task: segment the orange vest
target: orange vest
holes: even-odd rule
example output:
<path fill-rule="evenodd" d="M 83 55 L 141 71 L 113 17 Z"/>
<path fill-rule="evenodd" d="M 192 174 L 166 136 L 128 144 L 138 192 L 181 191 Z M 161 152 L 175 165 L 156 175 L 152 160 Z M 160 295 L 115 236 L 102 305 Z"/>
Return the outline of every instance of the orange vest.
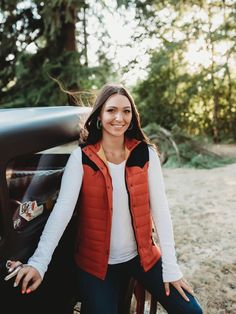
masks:
<path fill-rule="evenodd" d="M 78 266 L 85 271 L 101 279 L 105 278 L 107 270 L 109 256 L 112 213 L 112 182 L 107 165 L 104 153 L 100 143 L 92 145 L 88 145 L 82 148 L 82 159 L 84 174 L 78 204 L 78 229 L 76 242 L 75 259 Z M 149 153 L 147 144 L 133 139 L 125 139 L 127 159 L 125 169 L 125 177 L 127 190 L 129 198 L 129 205 L 133 228 L 141 263 L 144 271 L 148 271 L 156 262 L 160 257 L 160 250 L 155 244 L 152 237 L 152 220 L 150 212 L 148 184 L 148 171 Z"/>

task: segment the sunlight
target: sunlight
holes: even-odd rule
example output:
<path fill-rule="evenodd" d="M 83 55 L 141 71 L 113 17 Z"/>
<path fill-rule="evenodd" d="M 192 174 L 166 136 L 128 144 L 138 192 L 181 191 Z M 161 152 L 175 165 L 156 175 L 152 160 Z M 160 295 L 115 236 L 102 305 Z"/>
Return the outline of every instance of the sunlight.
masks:
<path fill-rule="evenodd" d="M 123 8 L 118 10 L 103 11 L 103 26 L 107 31 L 110 38 L 107 53 L 108 58 L 114 62 L 114 66 L 123 81 L 130 85 L 134 85 L 139 79 L 143 79 L 147 74 L 147 69 L 150 57 L 147 52 L 150 49 L 160 49 L 160 40 L 154 37 L 145 39 L 138 43 L 134 41 L 132 37 L 142 33 L 142 31 L 135 20 L 135 12 L 132 8 L 127 10 Z M 227 42 L 223 41 L 214 46 L 214 54 L 212 57 L 210 48 L 207 42 L 206 35 L 209 31 L 209 26 L 213 32 L 223 21 L 223 12 L 215 13 L 208 25 L 208 16 L 204 10 L 199 10 L 199 6 L 193 6 L 192 10 L 188 11 L 179 22 L 176 28 L 173 28 L 173 31 L 164 33 L 165 38 L 170 41 L 180 41 L 186 39 L 183 31 L 181 31 L 181 24 L 186 23 L 190 23 L 194 20 L 198 20 L 202 22 L 202 33 L 196 40 L 188 42 L 186 52 L 183 53 L 187 64 L 187 72 L 192 73 L 198 72 L 203 68 L 208 68 L 213 61 L 219 64 L 225 63 L 227 57 L 225 53 L 229 48 Z M 89 60 L 91 60 L 91 64 L 97 63 L 96 52 L 94 48 L 99 46 L 98 35 L 97 37 L 98 30 L 94 23 L 90 23 L 89 30 L 93 45 L 89 51 Z M 169 8 L 165 8 L 157 14 L 160 21 L 164 22 L 168 19 L 170 24 L 177 14 Z M 127 68 L 125 73 L 119 73 L 122 66 Z M 218 73 L 219 77 L 222 74 Z"/>
<path fill-rule="evenodd" d="M 207 49 L 205 41 L 202 39 L 200 39 L 193 43 L 189 43 L 187 51 L 183 54 L 188 64 L 187 67 L 190 72 L 194 72 L 199 69 L 200 66 L 207 68 L 211 63 L 211 55 L 209 51 Z"/>
<path fill-rule="evenodd" d="M 227 62 L 227 58 L 226 52 L 231 48 L 228 42 L 225 42 L 227 41 L 216 43 L 218 44 L 214 46 L 214 53 L 212 57 L 211 52 L 208 48 L 204 38 L 200 38 L 196 41 L 191 43 L 189 43 L 187 51 L 183 54 L 187 62 L 187 68 L 190 73 L 192 73 L 200 70 L 202 67 L 207 68 L 211 65 L 212 61 L 220 65 L 222 65 Z M 233 60 L 229 59 L 228 62 L 233 65 Z M 221 76 L 221 74 L 219 71 L 219 76 Z"/>
<path fill-rule="evenodd" d="M 117 10 L 114 0 L 105 0 L 107 7 L 103 7 L 100 2 L 93 4 L 96 8 L 97 12 L 102 12 L 102 27 L 97 16 L 89 15 L 87 23 L 88 41 L 88 54 L 89 66 L 95 66 L 99 65 L 98 51 L 103 50 L 109 60 L 114 64 L 114 68 L 120 77 L 120 79 L 130 85 L 134 85 L 139 79 L 143 79 L 147 73 L 147 68 L 149 63 L 150 57 L 148 49 L 159 50 L 161 46 L 158 37 L 146 38 L 139 42 L 133 40 L 134 35 L 141 35 L 143 31 L 135 18 L 135 9 L 122 7 Z M 191 23 L 195 21 L 203 22 L 200 34 L 198 38 L 187 43 L 187 50 L 183 52 L 187 65 L 187 72 L 192 73 L 198 72 L 203 68 L 207 68 L 211 65 L 212 60 L 218 64 L 223 64 L 227 62 L 227 58 L 226 52 L 231 49 L 230 44 L 225 41 L 218 41 L 214 48 L 214 54 L 212 57 L 210 49 L 207 45 L 206 35 L 209 31 L 209 26 L 212 32 L 223 23 L 223 11 L 216 13 L 215 11 L 209 25 L 208 22 L 209 17 L 205 10 L 193 5 L 191 10 L 185 13 L 181 19 L 176 24 L 171 31 L 163 32 L 165 39 L 171 41 L 177 41 L 185 40 L 186 35 L 181 29 L 184 23 Z M 168 7 L 158 12 L 158 19 L 164 25 L 170 23 L 177 18 L 177 13 Z M 33 42 L 22 47 L 29 53 L 36 53 L 38 48 Z M 27 7 L 31 4 L 30 0 L 25 0 L 18 3 L 18 9 Z M 232 69 L 236 66 L 236 61 L 232 58 L 228 60 Z M 78 31 L 77 36 L 78 46 L 80 41 L 83 42 L 82 33 Z M 109 37 L 105 43 L 100 40 L 107 31 Z M 21 41 L 16 42 L 17 46 L 21 47 L 23 38 L 19 38 Z M 150 31 L 154 25 L 149 25 Z M 37 11 L 33 8 L 34 15 Z M 77 23 L 78 30 L 81 26 Z M 13 58 L 10 54 L 7 58 Z M 127 68 L 122 71 L 123 67 Z M 21 37 L 25 35 L 21 33 Z"/>

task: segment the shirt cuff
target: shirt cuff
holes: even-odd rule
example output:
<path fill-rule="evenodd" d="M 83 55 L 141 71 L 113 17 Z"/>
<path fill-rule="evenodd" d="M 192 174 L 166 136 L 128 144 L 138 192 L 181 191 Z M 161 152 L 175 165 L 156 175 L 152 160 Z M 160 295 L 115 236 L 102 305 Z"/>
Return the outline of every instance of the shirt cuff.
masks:
<path fill-rule="evenodd" d="M 47 271 L 47 267 L 46 270 L 44 266 L 43 268 L 42 265 L 34 262 L 29 259 L 29 262 L 28 260 L 27 265 L 34 267 L 39 273 L 42 279 L 44 278 L 45 272 Z"/>
<path fill-rule="evenodd" d="M 162 263 L 163 278 L 163 282 L 171 282 L 179 280 L 183 277 L 183 275 L 178 265 L 179 264 L 171 265 L 165 265 Z"/>

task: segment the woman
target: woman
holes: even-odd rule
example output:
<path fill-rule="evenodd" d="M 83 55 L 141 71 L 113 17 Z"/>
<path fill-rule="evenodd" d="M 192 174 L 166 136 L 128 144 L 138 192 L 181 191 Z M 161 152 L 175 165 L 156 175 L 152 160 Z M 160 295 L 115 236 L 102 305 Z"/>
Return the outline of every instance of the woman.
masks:
<path fill-rule="evenodd" d="M 42 281 L 53 253 L 73 213 L 78 198 L 79 196 L 79 212 L 78 229 L 76 241 L 75 260 L 78 267 L 78 282 L 80 296 L 84 313 L 95 314 L 95 313 L 114 314 L 118 312 L 118 301 L 123 280 L 129 276 L 136 278 L 162 305 L 170 313 L 202 313 L 200 306 L 194 297 L 192 289 L 183 277 L 176 260 L 171 219 L 168 207 L 158 153 L 141 129 L 139 115 L 131 95 L 121 84 L 105 84 L 101 90 L 96 100 L 92 111 L 85 124 L 86 133 L 83 144 L 72 152 L 65 169 L 58 199 L 44 229 L 37 248 L 27 265 L 21 268 L 16 277 L 14 286 L 22 284 L 22 293 L 29 293 L 37 289 Z M 159 237 L 160 249 L 155 243 L 152 236 L 153 224 Z M 12 262 L 11 269 L 15 268 L 20 262 Z"/>

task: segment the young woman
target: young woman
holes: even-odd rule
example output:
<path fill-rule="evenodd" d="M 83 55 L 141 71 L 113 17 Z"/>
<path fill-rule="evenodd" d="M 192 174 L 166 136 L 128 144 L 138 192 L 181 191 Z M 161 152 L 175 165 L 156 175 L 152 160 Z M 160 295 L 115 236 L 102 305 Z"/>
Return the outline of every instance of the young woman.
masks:
<path fill-rule="evenodd" d="M 106 84 L 99 93 L 92 111 L 85 124 L 86 135 L 82 144 L 72 152 L 65 169 L 58 199 L 44 229 L 37 248 L 27 265 L 21 268 L 16 277 L 14 285 L 22 284 L 22 293 L 29 293 L 37 289 L 42 281 L 53 253 L 73 213 L 76 203 L 79 197 L 79 212 L 78 229 L 76 241 L 75 260 L 78 266 L 78 278 L 79 292 L 82 303 L 83 313 L 90 314 L 100 313 L 107 314 L 114 314 L 118 312 L 118 304 L 122 282 L 126 276 L 134 276 L 156 298 L 169 313 L 181 314 L 202 313 L 201 308 L 194 296 L 190 286 L 183 277 L 176 259 L 171 218 L 166 197 L 159 157 L 155 147 L 149 143 L 148 139 L 141 129 L 139 116 L 131 94 L 120 84 Z M 158 233 L 160 249 L 155 243 L 152 236 L 153 225 Z M 15 268 L 20 262 L 13 262 L 10 268 Z"/>

